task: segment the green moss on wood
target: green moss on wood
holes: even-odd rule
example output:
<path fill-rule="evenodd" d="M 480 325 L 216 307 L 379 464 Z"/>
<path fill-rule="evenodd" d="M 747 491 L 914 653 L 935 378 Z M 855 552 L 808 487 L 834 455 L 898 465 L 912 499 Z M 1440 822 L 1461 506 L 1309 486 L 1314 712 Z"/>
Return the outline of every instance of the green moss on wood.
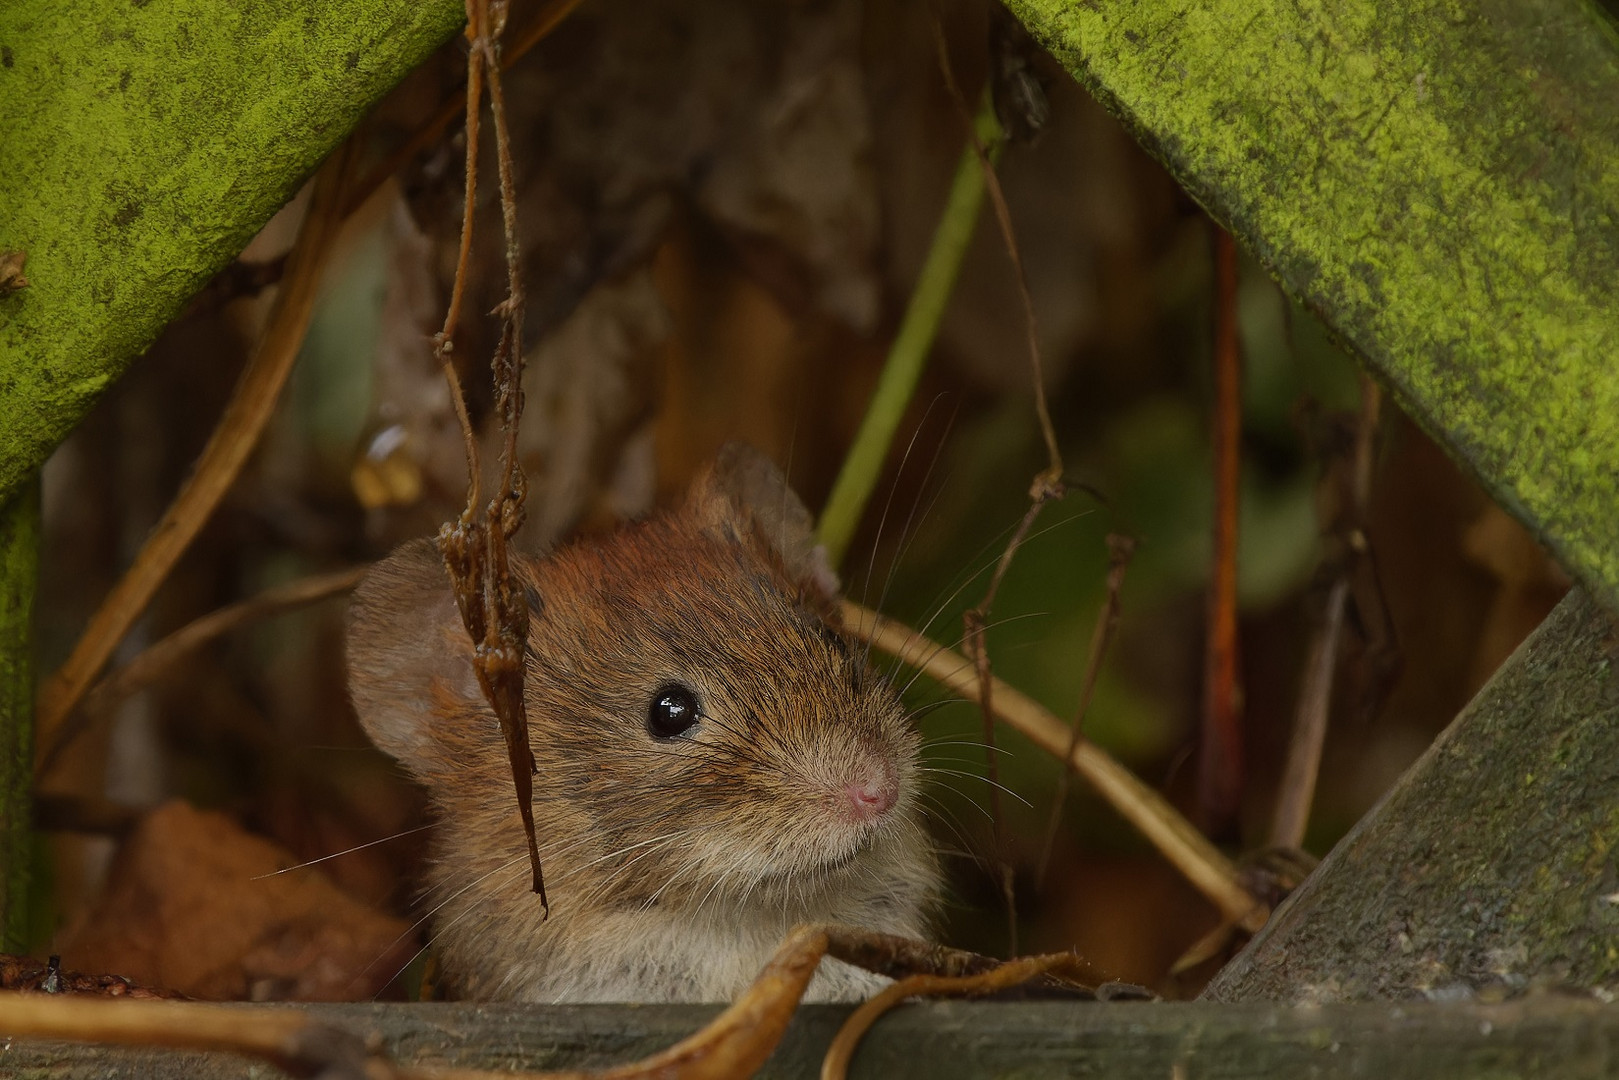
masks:
<path fill-rule="evenodd" d="M 1418 0 L 1394 5 L 1371 0 L 1154 0 L 1009 0 L 1009 5 L 1064 64 L 1133 130 L 1210 212 L 1243 238 L 1286 288 L 1310 306 L 1393 387 L 1405 406 L 1612 606 L 1619 607 L 1619 274 L 1619 50 L 1611 21 L 1584 0 Z"/>
<path fill-rule="evenodd" d="M 0 300 L 0 499 L 27 479 L 135 354 L 142 351 L 196 290 L 231 259 L 381 95 L 458 28 L 464 7 L 455 0 L 267 0 L 222 4 L 196 0 L 5 0 L 0 9 L 0 249 L 26 251 L 29 287 Z"/>
<path fill-rule="evenodd" d="M 37 574 L 40 510 L 37 484 L 30 484 L 0 507 L 0 952 L 20 953 L 26 951 L 29 924 L 27 906 L 32 849 L 31 826 L 31 787 L 34 672 L 32 630 Z"/>

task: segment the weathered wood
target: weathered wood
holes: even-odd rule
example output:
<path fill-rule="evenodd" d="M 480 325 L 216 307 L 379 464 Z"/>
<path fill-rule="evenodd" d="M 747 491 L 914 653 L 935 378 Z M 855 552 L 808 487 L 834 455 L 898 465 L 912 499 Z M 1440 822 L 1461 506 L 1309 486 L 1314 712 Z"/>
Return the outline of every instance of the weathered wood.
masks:
<path fill-rule="evenodd" d="M 1619 627 L 1581 591 L 1574 590 L 1376 807 L 1351 831 L 1205 992 L 1212 1001 L 1308 1002 L 1512 992 L 1536 985 L 1619 988 Z"/>
<path fill-rule="evenodd" d="M 904 1007 L 879 1022 L 855 1056 L 853 1077 L 1106 1077 L 1112 1080 L 1163 1080 L 1182 1075 L 1199 1080 L 1246 1080 L 1255 1076 L 1432 1080 L 1555 1076 L 1563 1080 L 1612 1076 L 1619 1071 L 1619 1009 L 1586 1000 L 1548 996 L 1501 1004 L 1341 1005 L 1316 1009 L 1253 1005 L 938 1002 Z M 391 1056 L 406 1063 L 488 1068 L 558 1069 L 602 1067 L 634 1060 L 670 1045 L 715 1015 L 717 1006 L 489 1007 L 435 1004 L 314 1006 L 312 1014 L 360 1033 L 379 1032 Z M 195 1080 L 275 1075 L 271 1068 L 222 1055 L 171 1054 L 0 1040 L 0 1074 L 16 1080 L 79 1080 L 183 1076 Z M 813 1005 L 802 1009 L 761 1077 L 815 1077 L 825 1048 L 849 1009 Z"/>
<path fill-rule="evenodd" d="M 1007 0 L 1032 33 L 1163 161 L 1191 194 L 1394 388 L 1406 409 L 1477 474 L 1502 505 L 1530 525 L 1606 604 L 1619 606 L 1619 383 L 1613 363 L 1619 343 L 1619 109 L 1619 36 L 1609 15 L 1583 0 Z"/>

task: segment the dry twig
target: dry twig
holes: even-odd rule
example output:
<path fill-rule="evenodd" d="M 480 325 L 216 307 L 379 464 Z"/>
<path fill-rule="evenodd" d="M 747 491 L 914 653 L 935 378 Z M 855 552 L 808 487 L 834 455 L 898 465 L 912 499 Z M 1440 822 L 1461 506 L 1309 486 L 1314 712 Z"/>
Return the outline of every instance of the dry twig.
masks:
<path fill-rule="evenodd" d="M 248 1009 L 188 1002 L 138 1000 L 0 991 L 0 1038 L 28 1037 L 185 1050 L 233 1052 L 265 1060 L 296 1076 L 319 1076 L 326 1080 L 384 1080 L 395 1075 L 362 1039 L 348 1031 L 311 1021 L 301 1013 L 282 1009 Z"/>
<path fill-rule="evenodd" d="M 1129 537 L 1111 534 L 1107 537 L 1110 553 L 1110 566 L 1106 581 L 1106 597 L 1092 634 L 1079 700 L 1071 727 L 1072 734 L 1066 751 L 1061 757 L 1064 762 L 1070 762 L 1084 734 L 1083 723 L 1094 693 L 1101 665 L 1117 625 L 1120 612 L 1120 595 L 1125 576 L 1137 542 Z M 1070 783 L 1071 770 L 1066 766 L 1060 775 L 1049 818 L 1036 878 L 1037 882 L 1043 882 L 1048 868 Z"/>
<path fill-rule="evenodd" d="M 532 885 L 546 915 L 549 911 L 532 812 L 532 779 L 536 769 L 530 744 L 523 691 L 529 619 L 528 599 L 511 574 L 508 545 L 523 523 L 526 482 L 517 458 L 516 443 L 522 410 L 522 327 L 524 295 L 521 283 L 514 171 L 505 116 L 499 44 L 507 12 L 506 4 L 467 0 L 469 53 L 466 107 L 465 202 L 457 270 L 443 328 L 436 338 L 435 352 L 447 379 L 464 436 L 469 473 L 467 503 L 458 520 L 443 526 L 437 540 L 464 624 L 474 645 L 474 667 L 481 687 L 500 724 L 508 752 L 515 795 L 525 832 L 532 872 Z M 479 514 L 481 469 L 476 441 L 453 362 L 453 338 L 458 322 L 472 240 L 476 199 L 479 114 L 486 77 L 495 132 L 509 294 L 496 310 L 502 319 L 501 335 L 491 364 L 503 440 L 500 482 L 483 515 Z"/>
<path fill-rule="evenodd" d="M 235 480 L 266 426 L 299 350 L 312 313 L 321 271 L 341 225 L 340 207 L 352 149 L 346 142 L 322 168 L 264 335 L 242 375 L 233 396 L 191 476 L 129 568 L 97 610 L 66 661 L 41 687 L 36 715 L 36 741 L 41 748 L 55 745 L 60 727 Z"/>
<path fill-rule="evenodd" d="M 367 174 L 355 187 L 344 207 L 344 214 L 353 213 L 392 176 L 418 155 L 441 139 L 457 118 L 463 116 L 467 107 L 469 83 L 446 98 L 427 121 L 416 128 L 382 163 Z M 580 4 L 582 0 L 549 0 L 509 46 L 500 50 L 500 67 L 507 69 L 547 37 Z"/>
<path fill-rule="evenodd" d="M 147 686 L 180 659 L 213 640 L 244 625 L 336 595 L 357 586 L 367 567 L 360 567 L 308 577 L 260 592 L 251 598 L 210 612 L 154 643 L 121 668 L 103 677 L 87 694 L 80 705 L 58 729 L 52 743 L 41 747 L 35 771 L 36 781 L 48 773 L 66 747 L 114 709 L 120 703 Z"/>
<path fill-rule="evenodd" d="M 1213 456 L 1215 515 L 1205 654 L 1203 719 L 1199 775 L 1199 804 L 1206 823 L 1218 832 L 1236 817 L 1243 782 L 1242 693 L 1238 665 L 1237 560 L 1240 494 L 1242 404 L 1241 393 L 1242 372 L 1237 307 L 1238 274 L 1236 245 L 1228 232 L 1214 225 L 1215 281 Z"/>
<path fill-rule="evenodd" d="M 1135 827 L 1227 918 L 1252 931 L 1263 925 L 1269 910 L 1240 884 L 1237 868 L 1170 804 L 1102 750 L 1082 740 L 1068 753 L 1069 766 Z M 980 701 L 980 683 L 969 660 L 895 621 L 845 599 L 842 610 L 845 626 L 867 643 L 918 669 L 969 700 Z M 992 678 L 995 717 L 1025 735 L 1047 752 L 1062 758 L 1072 741 L 1070 729 L 1038 703 L 997 678 Z"/>
<path fill-rule="evenodd" d="M 982 171 L 1004 245 L 1012 263 L 1023 308 L 1037 418 L 1048 457 L 1047 467 L 1034 478 L 1030 488 L 1030 505 L 998 561 L 985 595 L 977 605 L 963 614 L 964 648 L 973 660 L 978 679 L 986 757 L 986 767 L 1000 885 L 1007 910 L 1009 953 L 1016 954 L 1018 937 L 1014 876 L 1001 801 L 994 726 L 993 681 L 985 631 L 994 601 L 1013 558 L 1047 502 L 1063 497 L 1063 465 L 1046 398 L 1037 322 L 1027 278 L 1007 204 L 995 170 L 994 152 L 981 141 L 954 76 L 941 23 L 935 16 L 933 26 L 938 62 L 951 96 L 964 123 Z"/>
<path fill-rule="evenodd" d="M 843 1080 L 860 1039 L 882 1015 L 907 998 L 922 996 L 983 996 L 1019 986 L 1046 975 L 1081 977 L 1091 975 L 1091 967 L 1074 954 L 1062 953 L 1012 959 L 985 972 L 967 975 L 920 974 L 898 980 L 861 1005 L 842 1025 L 823 1060 L 821 1080 Z"/>
<path fill-rule="evenodd" d="M 1302 845 L 1313 800 L 1329 718 L 1335 670 L 1355 572 L 1371 553 L 1363 530 L 1368 508 L 1381 400 L 1381 389 L 1369 376 L 1361 374 L 1361 401 L 1345 488 L 1334 511 L 1344 519 L 1322 521 L 1329 545 L 1328 559 L 1333 575 L 1323 612 L 1307 654 L 1293 730 L 1281 780 L 1269 840 L 1273 848 L 1297 848 Z M 1322 484 L 1339 483 L 1342 469 L 1329 465 Z"/>

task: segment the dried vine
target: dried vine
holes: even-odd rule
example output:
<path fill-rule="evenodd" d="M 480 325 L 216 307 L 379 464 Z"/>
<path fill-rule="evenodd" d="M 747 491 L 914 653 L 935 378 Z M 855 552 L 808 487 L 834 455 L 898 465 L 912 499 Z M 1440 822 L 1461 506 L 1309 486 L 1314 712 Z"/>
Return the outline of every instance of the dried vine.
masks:
<path fill-rule="evenodd" d="M 532 779 L 536 769 L 529 743 L 523 688 L 529 609 L 523 590 L 512 580 L 508 545 L 523 522 L 526 480 L 516 457 L 516 439 L 522 412 L 522 322 L 524 297 L 520 276 L 515 189 L 501 78 L 500 41 L 509 8 L 505 2 L 467 0 L 469 54 L 466 108 L 465 200 L 457 268 L 443 328 L 435 339 L 435 353 L 448 382 L 465 441 L 469 477 L 466 507 L 458 519 L 442 527 L 437 542 L 455 593 L 460 615 L 474 645 L 474 667 L 481 687 L 501 726 L 532 867 L 532 886 L 548 916 L 549 910 L 532 811 Z M 452 357 L 472 242 L 476 201 L 480 111 L 486 83 L 495 135 L 509 293 L 496 310 L 502 321 L 500 338 L 491 366 L 503 439 L 499 485 L 481 514 L 481 465 L 476 440 Z"/>

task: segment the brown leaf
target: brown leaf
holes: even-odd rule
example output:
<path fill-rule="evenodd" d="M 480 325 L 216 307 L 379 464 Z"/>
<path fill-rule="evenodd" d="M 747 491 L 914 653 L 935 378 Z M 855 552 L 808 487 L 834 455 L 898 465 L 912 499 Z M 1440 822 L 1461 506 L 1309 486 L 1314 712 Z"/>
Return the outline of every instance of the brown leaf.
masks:
<path fill-rule="evenodd" d="M 315 868 L 276 874 L 299 861 L 277 844 L 247 833 L 222 814 L 200 810 L 174 800 L 147 814 L 121 849 L 102 893 L 84 920 L 65 935 L 60 954 L 77 969 L 118 973 L 140 983 L 166 987 L 195 997 L 219 1000 L 354 1000 L 372 997 L 391 979 L 416 947 L 407 922 L 373 910 L 342 892 Z"/>

